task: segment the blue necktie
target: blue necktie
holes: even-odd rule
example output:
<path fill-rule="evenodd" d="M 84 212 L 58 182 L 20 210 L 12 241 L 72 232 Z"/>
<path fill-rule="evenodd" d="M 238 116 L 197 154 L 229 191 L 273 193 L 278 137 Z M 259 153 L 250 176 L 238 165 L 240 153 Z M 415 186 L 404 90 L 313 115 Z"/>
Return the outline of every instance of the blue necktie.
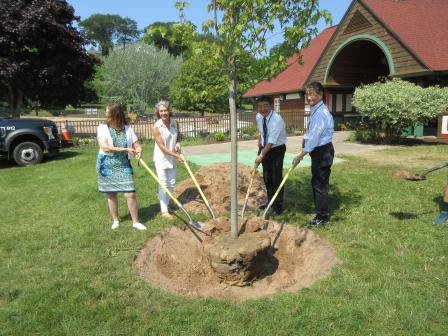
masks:
<path fill-rule="evenodd" d="M 263 147 L 267 145 L 267 132 L 268 132 L 267 128 L 266 117 L 264 117 L 263 120 Z"/>

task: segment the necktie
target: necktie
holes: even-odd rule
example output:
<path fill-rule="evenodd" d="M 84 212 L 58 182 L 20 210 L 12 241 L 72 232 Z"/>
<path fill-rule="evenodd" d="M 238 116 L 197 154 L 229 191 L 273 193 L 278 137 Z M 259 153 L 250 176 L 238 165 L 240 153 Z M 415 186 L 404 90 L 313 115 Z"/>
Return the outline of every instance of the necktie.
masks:
<path fill-rule="evenodd" d="M 266 117 L 264 117 L 263 120 L 263 147 L 266 146 L 267 142 L 267 135 L 268 131 L 267 128 Z"/>

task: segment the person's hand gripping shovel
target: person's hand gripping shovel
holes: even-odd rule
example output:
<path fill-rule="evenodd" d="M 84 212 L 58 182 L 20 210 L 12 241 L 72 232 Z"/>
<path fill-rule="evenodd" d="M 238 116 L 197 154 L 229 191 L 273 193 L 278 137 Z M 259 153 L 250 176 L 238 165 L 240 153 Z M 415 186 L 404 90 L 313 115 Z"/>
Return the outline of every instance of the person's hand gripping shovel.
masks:
<path fill-rule="evenodd" d="M 263 219 L 266 219 L 266 215 L 268 211 L 272 205 L 275 201 L 282 188 L 284 185 L 290 174 L 295 168 L 299 163 L 301 160 L 302 159 L 297 157 L 292 161 L 292 165 L 289 169 L 275 193 L 265 209 L 264 213 L 263 214 Z"/>

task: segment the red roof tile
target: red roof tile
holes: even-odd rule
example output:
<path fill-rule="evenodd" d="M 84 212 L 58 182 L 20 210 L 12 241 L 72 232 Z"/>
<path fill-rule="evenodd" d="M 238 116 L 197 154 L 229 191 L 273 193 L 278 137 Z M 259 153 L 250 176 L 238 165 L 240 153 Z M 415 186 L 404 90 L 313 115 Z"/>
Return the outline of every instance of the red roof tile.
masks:
<path fill-rule="evenodd" d="M 429 70 L 436 71 L 448 70 L 448 0 L 359 0 L 378 17 L 388 29 L 394 33 L 426 66 Z"/>
<path fill-rule="evenodd" d="M 298 54 L 293 56 L 288 60 L 288 67 L 281 73 L 270 81 L 266 80 L 258 83 L 244 94 L 244 97 L 253 97 L 265 94 L 274 94 L 292 92 L 297 92 L 301 90 L 323 51 L 328 43 L 337 27 L 338 26 L 332 26 L 323 31 L 310 42 L 309 46 L 301 51 L 303 59 L 303 64 L 299 64 L 297 61 Z"/>

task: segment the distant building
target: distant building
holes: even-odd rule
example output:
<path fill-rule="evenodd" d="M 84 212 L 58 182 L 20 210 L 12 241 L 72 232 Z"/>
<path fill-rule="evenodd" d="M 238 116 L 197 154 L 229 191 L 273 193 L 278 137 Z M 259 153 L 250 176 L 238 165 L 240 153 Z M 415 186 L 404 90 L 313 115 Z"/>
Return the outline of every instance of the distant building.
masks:
<path fill-rule="evenodd" d="M 277 107 L 287 122 L 300 126 L 305 124 L 307 108 L 304 98 L 304 88 L 308 82 L 319 81 L 325 86 L 325 102 L 334 116 L 336 125 L 357 116 L 351 104 L 352 95 L 356 86 L 375 82 L 382 77 L 399 77 L 413 82 L 424 87 L 432 85 L 448 86 L 448 0 L 353 0 L 339 25 L 327 28 L 311 41 L 309 46 L 300 52 L 303 58 L 304 65 L 297 63 L 297 55 L 290 58 L 288 68 L 270 81 L 262 81 L 246 92 L 244 97 L 256 97 L 264 94 L 274 96 Z M 299 120 L 294 120 L 287 114 L 292 111 L 301 112 Z"/>

